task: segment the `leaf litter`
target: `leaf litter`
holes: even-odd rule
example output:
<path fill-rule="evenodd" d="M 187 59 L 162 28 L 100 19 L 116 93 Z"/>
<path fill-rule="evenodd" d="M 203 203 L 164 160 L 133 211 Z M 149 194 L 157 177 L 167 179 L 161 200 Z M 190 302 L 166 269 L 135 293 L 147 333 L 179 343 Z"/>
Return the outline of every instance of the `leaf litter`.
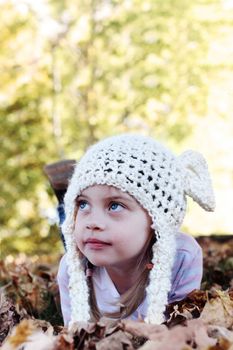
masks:
<path fill-rule="evenodd" d="M 233 248 L 233 238 L 223 242 L 212 241 L 208 237 L 200 242 L 203 248 L 204 256 L 204 278 L 201 290 L 195 290 L 187 296 L 184 300 L 168 305 L 166 312 L 166 322 L 161 325 L 153 325 L 138 321 L 125 320 L 115 321 L 104 318 L 96 323 L 77 323 L 69 330 L 62 325 L 62 321 L 56 277 L 56 271 L 53 264 L 41 263 L 32 263 L 29 258 L 22 263 L 13 262 L 9 265 L 0 260 L 0 344 L 2 350 L 132 350 L 136 349 L 145 350 L 233 350 L 233 268 L 231 264 Z"/>

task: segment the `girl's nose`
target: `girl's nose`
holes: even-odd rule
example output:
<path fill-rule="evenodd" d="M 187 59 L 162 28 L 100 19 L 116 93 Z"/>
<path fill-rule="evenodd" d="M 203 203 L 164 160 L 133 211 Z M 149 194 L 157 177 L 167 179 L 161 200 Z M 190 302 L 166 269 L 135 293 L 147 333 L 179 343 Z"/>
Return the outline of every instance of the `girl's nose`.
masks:
<path fill-rule="evenodd" d="M 88 222 L 87 221 L 86 227 L 88 230 L 95 231 L 101 231 L 105 229 L 106 224 L 103 217 L 100 217 L 100 213 L 99 215 L 91 215 Z"/>
<path fill-rule="evenodd" d="M 100 231 L 104 230 L 104 226 L 105 226 L 104 224 L 91 222 L 92 223 L 88 223 L 86 226 L 87 229 L 93 231 Z"/>

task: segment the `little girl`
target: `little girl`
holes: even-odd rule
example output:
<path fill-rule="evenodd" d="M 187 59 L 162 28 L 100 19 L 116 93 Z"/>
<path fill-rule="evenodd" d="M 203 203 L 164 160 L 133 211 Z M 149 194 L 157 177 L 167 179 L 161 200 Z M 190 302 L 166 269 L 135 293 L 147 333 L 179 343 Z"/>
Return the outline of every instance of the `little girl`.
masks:
<path fill-rule="evenodd" d="M 137 135 L 125 134 L 108 138 L 90 148 L 76 166 L 65 196 L 65 210 L 66 218 L 62 226 L 67 251 L 61 260 L 58 273 L 58 279 L 64 324 L 70 326 L 77 321 L 97 320 L 101 317 L 140 319 L 150 323 L 159 324 L 164 321 L 164 312 L 167 304 L 182 299 L 195 288 L 199 288 L 202 276 L 202 251 L 194 238 L 178 231 L 186 212 L 186 195 L 191 196 L 204 210 L 213 211 L 215 205 L 213 192 L 206 162 L 200 153 L 188 150 L 177 158 L 166 148 L 151 138 Z"/>

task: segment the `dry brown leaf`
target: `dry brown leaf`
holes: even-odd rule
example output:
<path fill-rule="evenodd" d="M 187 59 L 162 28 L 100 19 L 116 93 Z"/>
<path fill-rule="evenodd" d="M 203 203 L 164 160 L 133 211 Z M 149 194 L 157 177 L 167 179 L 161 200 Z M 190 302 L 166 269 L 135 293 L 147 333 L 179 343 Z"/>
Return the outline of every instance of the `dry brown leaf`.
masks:
<path fill-rule="evenodd" d="M 193 307 L 190 309 L 187 308 L 189 307 L 185 304 L 180 307 L 180 311 L 179 309 L 179 305 L 174 305 L 173 307 L 173 311 L 171 313 L 169 318 L 167 322 L 169 323 L 173 319 L 175 319 L 179 317 L 180 316 L 186 320 L 189 320 L 193 318 L 191 311 L 195 310 L 194 309 Z M 196 306 L 195 307 L 196 309 Z"/>
<path fill-rule="evenodd" d="M 1 288 L 0 293 L 0 313 L 3 314 L 7 312 L 9 308 L 9 305 L 6 298 L 5 294 Z"/>
<path fill-rule="evenodd" d="M 159 335 L 163 336 L 168 330 L 166 326 L 164 325 L 158 325 L 148 324 L 144 322 L 140 322 L 129 320 L 125 320 L 121 322 L 124 326 L 124 330 L 130 333 L 135 336 L 139 336 L 151 339 L 151 336 L 156 335 L 160 336 Z"/>
<path fill-rule="evenodd" d="M 119 330 L 123 330 L 123 325 L 119 320 L 113 319 L 111 319 L 107 317 L 102 317 L 98 322 L 102 327 L 105 326 L 105 331 L 104 335 L 106 336 L 110 335 L 115 332 Z"/>
<path fill-rule="evenodd" d="M 123 326 L 118 320 L 118 322 L 105 318 L 96 323 L 92 322 L 88 323 L 80 322 L 75 322 L 69 330 L 69 334 L 72 334 L 75 340 L 75 346 L 79 349 L 95 349 L 95 344 L 96 344 L 104 339 L 111 339 L 110 336 L 117 333 L 117 331 L 122 331 Z"/>
<path fill-rule="evenodd" d="M 170 330 L 165 334 L 162 337 L 157 335 L 155 336 L 151 336 L 151 340 L 144 344 L 142 348 L 139 349 L 141 350 L 170 350 L 182 350 L 186 345 L 186 334 L 180 330 L 176 330 L 176 332 L 175 333 Z M 176 327 L 180 327 L 182 326 L 178 326 Z"/>
<path fill-rule="evenodd" d="M 230 298 L 228 293 L 223 291 L 216 291 L 218 297 L 210 300 L 206 303 L 200 317 L 205 324 L 210 324 L 222 326 L 228 328 L 232 328 L 233 326 L 233 302 Z"/>
<path fill-rule="evenodd" d="M 48 322 L 44 320 L 37 319 L 33 320 L 33 322 L 36 328 L 40 328 L 44 330 L 42 331 L 46 331 L 46 333 L 47 333 L 51 332 L 49 333 L 53 334 L 54 330 L 53 326 Z"/>
<path fill-rule="evenodd" d="M 209 336 L 213 338 L 224 338 L 228 340 L 229 342 L 233 344 L 233 331 L 231 331 L 225 328 L 225 327 L 213 325 L 209 325 L 208 327 L 207 325 L 207 331 Z"/>
<path fill-rule="evenodd" d="M 228 343 L 230 342 L 224 338 L 220 338 L 216 346 L 212 348 L 208 349 L 209 350 L 233 350 L 233 348 L 232 344 Z"/>
<path fill-rule="evenodd" d="M 124 350 L 125 348 L 126 345 L 128 350 L 134 349 L 131 342 L 130 338 L 132 338 L 129 334 L 127 337 L 127 333 L 124 332 L 120 330 L 116 332 L 109 336 L 104 338 L 95 344 L 96 350 Z"/>
<path fill-rule="evenodd" d="M 0 293 L 0 346 L 6 337 L 10 332 L 15 325 L 19 322 L 21 317 L 21 313 L 18 313 L 15 307 L 10 300 L 7 299 L 3 290 L 3 288 L 1 288 Z"/>
<path fill-rule="evenodd" d="M 72 336 L 68 334 L 61 334 L 57 336 L 55 344 L 53 350 L 74 350 L 74 341 Z"/>
<path fill-rule="evenodd" d="M 92 322 L 74 322 L 69 330 L 72 334 L 77 333 L 81 333 L 81 332 L 83 329 L 86 333 L 91 334 L 95 332 L 96 327 L 96 323 Z"/>
<path fill-rule="evenodd" d="M 181 324 L 185 323 L 185 321 L 190 319 L 199 317 L 204 306 L 207 300 L 208 294 L 208 292 L 195 289 L 195 290 L 188 294 L 185 299 L 181 300 L 182 301 L 175 302 L 167 306 L 166 312 L 167 322 L 166 320 L 166 325 L 170 328 L 179 324 Z"/>
<path fill-rule="evenodd" d="M 162 348 L 158 347 L 158 344 L 154 341 L 148 340 L 141 348 L 140 346 L 140 350 L 165 350 Z M 181 347 L 183 348 L 179 350 L 193 350 L 193 348 L 188 345 L 184 345 L 184 347 Z"/>
<path fill-rule="evenodd" d="M 158 345 L 155 341 L 151 340 L 149 340 L 139 349 L 142 350 L 166 350 L 169 348 L 165 347 L 166 348 L 157 347 Z M 193 348 L 192 347 L 188 345 L 184 345 L 180 350 L 193 350 Z M 173 349 L 173 348 L 174 347 L 170 348 Z"/>
<path fill-rule="evenodd" d="M 206 328 L 200 320 L 189 320 L 186 327 L 178 325 L 171 329 L 166 332 L 159 334 L 154 333 L 150 335 L 151 342 L 147 342 L 140 350 L 176 350 L 193 349 L 193 348 L 202 350 L 203 349 L 207 349 L 215 345 L 217 341 L 213 339 L 208 336 Z"/>
<path fill-rule="evenodd" d="M 152 350 L 156 349 L 156 342 L 152 341 L 153 340 L 148 340 L 141 348 L 140 346 L 140 350 Z"/>
<path fill-rule="evenodd" d="M 207 349 L 212 346 L 216 345 L 216 339 L 209 337 L 207 330 L 207 328 L 202 321 L 203 320 L 198 319 L 194 319 L 187 322 L 187 329 L 189 334 L 191 335 L 191 339 L 198 349 Z"/>

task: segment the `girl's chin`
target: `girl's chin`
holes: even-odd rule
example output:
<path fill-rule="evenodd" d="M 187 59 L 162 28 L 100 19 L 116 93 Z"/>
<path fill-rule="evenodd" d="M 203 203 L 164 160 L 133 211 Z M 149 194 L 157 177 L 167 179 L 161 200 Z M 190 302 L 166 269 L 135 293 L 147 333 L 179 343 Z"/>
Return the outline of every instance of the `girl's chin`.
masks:
<path fill-rule="evenodd" d="M 94 259 L 88 258 L 88 259 L 92 265 L 93 265 L 97 267 L 104 267 L 109 265 L 108 262 L 107 262 L 104 260 Z"/>

